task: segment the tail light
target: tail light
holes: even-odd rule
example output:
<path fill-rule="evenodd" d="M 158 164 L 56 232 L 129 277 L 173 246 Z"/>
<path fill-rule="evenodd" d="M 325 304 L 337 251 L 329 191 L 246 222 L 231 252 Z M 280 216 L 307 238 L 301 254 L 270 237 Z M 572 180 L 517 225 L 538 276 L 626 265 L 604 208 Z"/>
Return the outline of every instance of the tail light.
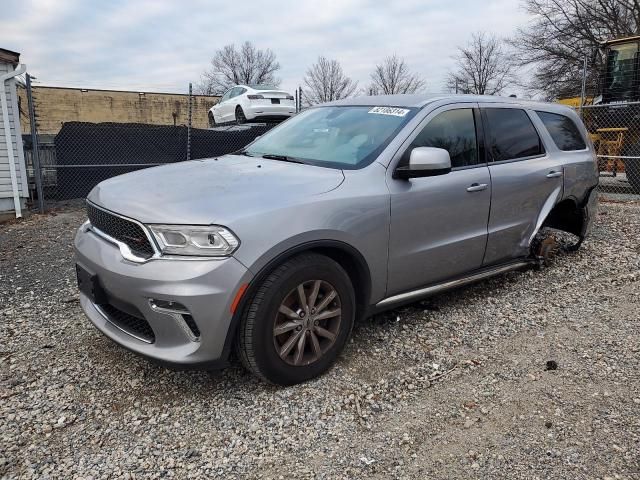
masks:
<path fill-rule="evenodd" d="M 264 96 L 259 94 L 255 95 L 247 95 L 247 98 L 251 100 L 264 99 Z"/>

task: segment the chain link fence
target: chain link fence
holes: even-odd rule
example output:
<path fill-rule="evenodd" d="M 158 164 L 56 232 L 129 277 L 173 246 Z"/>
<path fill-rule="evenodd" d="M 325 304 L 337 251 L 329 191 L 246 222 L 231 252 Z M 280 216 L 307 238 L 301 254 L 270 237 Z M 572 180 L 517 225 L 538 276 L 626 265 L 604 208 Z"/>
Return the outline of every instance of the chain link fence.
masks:
<path fill-rule="evenodd" d="M 191 129 L 190 146 L 188 127 L 137 124 L 91 123 L 72 122 L 64 125 L 55 138 L 56 163 L 43 170 L 46 176 L 48 171 L 54 170 L 49 178 L 55 179 L 55 183 L 49 182 L 44 192 L 46 200 L 67 200 L 86 197 L 92 188 L 103 180 L 126 173 L 145 168 L 189 160 L 188 155 L 193 159 L 213 157 L 237 151 L 273 127 L 273 124 L 261 124 L 218 127 L 211 129 Z"/>
<path fill-rule="evenodd" d="M 625 201 L 630 200 L 640 200 L 640 102 L 600 105 L 592 105 L 582 106 L 581 115 L 596 150 L 600 177 L 599 188 L 600 196 L 604 199 Z"/>
<path fill-rule="evenodd" d="M 189 142 L 188 127 L 138 124 L 68 122 L 64 124 L 52 142 L 39 142 L 39 154 L 42 177 L 42 189 L 46 208 L 53 206 L 59 201 L 85 198 L 92 188 L 102 181 L 115 176 L 141 169 L 171 163 L 186 161 L 192 159 L 214 157 L 237 151 L 273 127 L 275 124 L 252 124 L 225 126 L 208 129 L 191 129 Z M 34 179 L 33 150 L 26 148 L 29 177 Z M 37 195 L 34 180 L 31 184 L 33 196 Z"/>
<path fill-rule="evenodd" d="M 23 137 L 31 200 L 34 206 L 38 204 L 39 196 L 43 197 L 45 210 L 55 207 L 59 202 L 85 198 L 92 188 L 102 181 L 115 176 L 141 169 L 165 164 L 218 156 L 238 151 L 258 137 L 274 127 L 277 123 L 261 123 L 227 124 L 206 128 L 208 108 L 193 108 L 194 98 L 190 95 L 167 95 L 166 100 L 156 93 L 153 105 L 146 101 L 131 102 L 124 98 L 113 99 L 120 92 L 108 92 L 97 99 L 93 97 L 92 111 L 83 115 L 100 117 L 104 120 L 127 118 L 149 118 L 150 122 L 101 121 L 97 122 L 65 121 L 66 116 L 58 112 L 73 111 L 77 106 L 72 99 L 65 105 L 57 105 L 55 110 L 45 103 L 44 95 L 52 95 L 52 91 L 36 92 L 32 97 L 36 122 L 44 132 L 33 136 L 29 131 Z M 39 165 L 41 184 L 39 189 L 36 180 Z M 75 93 L 79 95 L 84 91 L 64 92 L 68 97 Z M 38 147 L 36 156 L 34 146 L 34 138 Z M 30 118 L 22 122 L 28 125 Z M 116 112 L 113 105 L 118 105 Z"/>
<path fill-rule="evenodd" d="M 217 156 L 237 151 L 276 125 L 272 123 L 229 124 L 208 128 L 208 109 L 213 102 L 207 103 L 201 98 L 196 109 L 192 95 L 172 96 L 162 104 L 162 98 L 151 100 L 150 94 L 137 102 L 115 101 L 109 93 L 97 98 L 94 110 L 104 110 L 103 119 L 149 118 L 149 122 L 102 121 L 98 122 L 67 121 L 66 116 L 51 118 L 57 112 L 66 112 L 77 108 L 73 102 L 67 99 L 68 104 L 56 104 L 57 110 L 51 109 L 42 93 L 36 92 L 33 99 L 36 122 L 46 132 L 37 134 L 38 155 L 41 184 L 40 188 L 45 208 L 52 208 L 57 202 L 84 198 L 95 185 L 108 178 L 140 169 L 164 164 Z M 586 105 L 579 110 L 596 149 L 600 175 L 599 193 L 603 200 L 640 201 L 640 101 L 616 104 Z M 33 146 L 34 135 L 24 134 L 25 154 L 32 204 L 37 206 L 39 194 L 36 179 L 36 164 Z M 296 91 L 296 108 L 300 108 L 301 91 Z M 30 120 L 21 118 L 21 123 L 28 125 Z M 156 114 L 164 108 L 165 112 L 161 117 Z M 26 102 L 21 108 L 21 116 L 26 108 Z"/>

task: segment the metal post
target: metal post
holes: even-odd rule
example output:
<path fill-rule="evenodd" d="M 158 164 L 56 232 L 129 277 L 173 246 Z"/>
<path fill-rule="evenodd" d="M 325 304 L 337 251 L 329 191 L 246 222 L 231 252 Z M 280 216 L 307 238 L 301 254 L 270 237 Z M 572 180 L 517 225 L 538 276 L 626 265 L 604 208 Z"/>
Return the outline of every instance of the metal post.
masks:
<path fill-rule="evenodd" d="M 298 88 L 299 107 L 299 111 L 301 111 L 303 109 L 302 104 L 302 88 L 300 85 Z"/>
<path fill-rule="evenodd" d="M 582 114 L 582 110 L 584 105 L 586 93 L 586 88 L 587 66 L 587 54 L 585 53 L 583 61 L 582 81 L 581 90 L 581 98 L 579 112 L 581 116 Z"/>
<path fill-rule="evenodd" d="M 191 139 L 192 117 L 192 84 L 190 81 L 189 85 L 188 108 L 188 113 L 187 146 L 187 156 L 186 158 L 188 162 L 191 158 Z"/>
<path fill-rule="evenodd" d="M 38 209 L 40 213 L 44 213 L 44 200 L 39 153 L 38 141 L 36 128 L 35 111 L 32 92 L 31 79 L 32 77 L 26 72 L 26 89 L 30 122 L 32 146 L 32 160 L 34 169 L 34 173 L 36 185 L 36 190 L 38 198 Z"/>

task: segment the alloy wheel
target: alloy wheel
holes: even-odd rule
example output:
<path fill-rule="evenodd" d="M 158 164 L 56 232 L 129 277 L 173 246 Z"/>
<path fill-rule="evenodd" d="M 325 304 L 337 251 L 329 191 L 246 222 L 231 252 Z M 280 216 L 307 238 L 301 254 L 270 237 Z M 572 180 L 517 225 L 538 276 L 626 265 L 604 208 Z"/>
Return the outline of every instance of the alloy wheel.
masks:
<path fill-rule="evenodd" d="M 300 284 L 286 295 L 280 305 L 274 321 L 273 332 L 273 340 L 276 351 L 282 360 L 288 364 L 296 366 L 310 365 L 320 359 L 331 347 L 335 342 L 339 332 L 342 316 L 341 301 L 338 292 L 329 282 L 322 280 L 309 280 Z"/>

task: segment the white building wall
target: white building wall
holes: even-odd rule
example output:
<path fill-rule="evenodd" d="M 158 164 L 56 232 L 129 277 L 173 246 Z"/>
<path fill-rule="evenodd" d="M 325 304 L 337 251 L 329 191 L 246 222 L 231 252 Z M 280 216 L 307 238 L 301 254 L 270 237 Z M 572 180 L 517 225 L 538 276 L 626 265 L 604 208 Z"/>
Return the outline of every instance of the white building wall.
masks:
<path fill-rule="evenodd" d="M 7 98 L 7 102 L 12 143 L 10 147 L 13 151 L 19 193 L 23 207 L 25 201 L 28 196 L 28 187 L 21 133 L 19 118 L 19 114 L 15 78 L 13 78 L 5 82 L 5 93 Z M 14 210 L 13 193 L 10 171 L 8 148 L 5 138 L 4 129 L 4 121 L 0 111 L 0 214 L 12 211 Z M 11 64 L 0 62 L 0 76 L 12 71 L 14 68 Z"/>

